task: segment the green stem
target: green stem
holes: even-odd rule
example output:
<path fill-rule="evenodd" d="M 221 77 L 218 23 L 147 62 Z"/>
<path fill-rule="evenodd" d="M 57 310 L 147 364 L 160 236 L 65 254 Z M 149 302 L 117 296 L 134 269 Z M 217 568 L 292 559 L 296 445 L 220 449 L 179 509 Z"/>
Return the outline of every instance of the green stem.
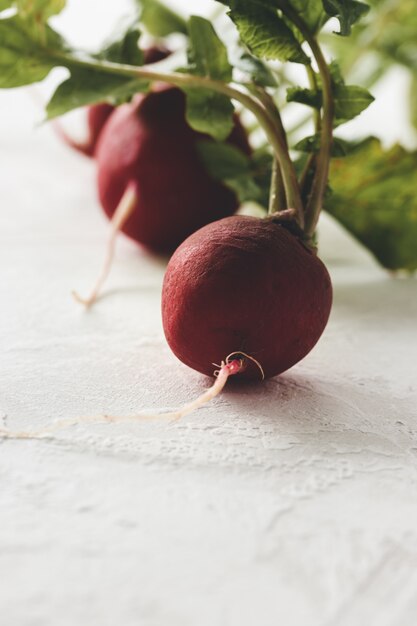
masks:
<path fill-rule="evenodd" d="M 304 167 L 300 176 L 299 183 L 300 188 L 303 199 L 306 205 L 308 204 L 309 192 L 308 184 L 309 178 L 309 174 L 312 169 L 316 167 L 316 153 L 310 153 L 307 157 Z"/>
<path fill-rule="evenodd" d="M 305 232 L 309 237 L 314 233 L 321 210 L 328 179 L 333 139 L 333 129 L 334 105 L 330 72 L 321 49 L 315 37 L 310 31 L 308 27 L 298 14 L 290 5 L 283 1 L 281 5 L 281 10 L 293 23 L 303 36 L 308 44 L 315 59 L 321 77 L 323 97 L 323 108 L 320 149 L 317 157 L 315 174 L 305 216 L 306 220 Z"/>
<path fill-rule="evenodd" d="M 311 90 L 317 93 L 318 91 L 318 87 L 316 75 L 310 64 L 306 68 L 307 73 Z M 319 133 L 321 129 L 321 120 L 320 113 L 318 109 L 314 109 L 314 121 L 315 133 Z"/>
<path fill-rule="evenodd" d="M 285 194 L 284 192 L 282 176 L 280 168 L 276 158 L 273 158 L 272 166 L 270 190 L 268 213 L 270 215 L 281 212 L 287 209 Z"/>
<path fill-rule="evenodd" d="M 299 184 L 303 200 L 306 206 L 308 205 L 309 193 L 310 191 L 307 186 L 308 184 L 310 170 L 316 169 L 316 159 L 317 155 L 311 152 L 308 156 L 299 180 Z M 310 87 L 314 92 L 318 93 L 318 85 L 316 75 L 310 64 L 306 68 Z M 319 134 L 321 130 L 321 117 L 318 109 L 314 109 L 314 129 L 316 134 Z"/>
<path fill-rule="evenodd" d="M 282 129 L 276 119 L 272 117 L 263 104 L 256 98 L 232 85 L 207 77 L 174 72 L 163 72 L 140 67 L 87 58 L 76 57 L 63 53 L 52 51 L 49 53 L 59 62 L 68 67 L 75 66 L 97 70 L 112 74 L 152 81 L 160 81 L 180 87 L 198 87 L 215 91 L 241 103 L 247 109 L 255 115 L 264 131 L 279 163 L 282 175 L 288 206 L 294 208 L 301 213 L 301 198 L 293 164 L 290 158 L 285 138 L 285 131 L 283 138 Z"/>
<path fill-rule="evenodd" d="M 285 184 L 285 179 L 283 180 L 282 172 L 278 171 L 277 164 L 273 165 L 271 179 L 271 193 L 275 198 L 270 200 L 269 211 L 275 206 L 279 205 L 282 210 L 290 208 L 295 210 L 297 222 L 301 228 L 304 228 L 304 214 L 303 205 L 295 168 L 289 154 L 286 131 L 283 125 L 279 110 L 270 94 L 264 89 L 257 87 L 254 91 L 261 101 L 271 117 L 279 133 L 281 142 L 285 146 L 286 171 L 291 180 L 291 186 L 294 191 L 293 195 L 289 197 L 286 191 L 287 201 L 286 207 L 282 201 L 282 193 L 277 185 Z M 275 212 L 279 209 L 275 209 Z"/>

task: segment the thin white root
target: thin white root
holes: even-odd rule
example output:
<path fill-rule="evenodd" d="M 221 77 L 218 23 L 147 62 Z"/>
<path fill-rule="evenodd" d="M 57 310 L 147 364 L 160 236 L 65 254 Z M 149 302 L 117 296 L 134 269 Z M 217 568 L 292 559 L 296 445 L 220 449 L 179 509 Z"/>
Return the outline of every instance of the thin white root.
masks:
<path fill-rule="evenodd" d="M 158 415 L 157 417 L 162 417 L 170 419 L 174 421 L 178 420 L 203 406 L 219 395 L 222 391 L 227 382 L 228 378 L 232 375 L 237 374 L 242 368 L 242 361 L 232 361 L 228 363 L 222 363 L 220 370 L 216 374 L 216 379 L 213 385 L 197 398 L 191 402 L 186 404 L 179 410 Z"/>
<path fill-rule="evenodd" d="M 84 298 L 75 291 L 71 291 L 74 299 L 88 308 L 92 306 L 98 298 L 102 287 L 106 280 L 110 272 L 114 258 L 116 241 L 118 233 L 132 213 L 137 201 L 137 194 L 134 184 L 129 184 L 124 193 L 112 217 L 110 224 L 111 230 L 107 246 L 106 256 L 99 276 L 89 296 Z"/>
<path fill-rule="evenodd" d="M 34 431 L 20 431 L 15 432 L 4 429 L 0 429 L 0 439 L 39 439 L 44 438 L 60 430 L 76 425 L 87 422 L 97 422 L 114 423 L 128 421 L 133 421 L 152 420 L 164 418 L 170 421 L 176 421 L 198 409 L 213 399 L 221 393 L 229 377 L 238 373 L 243 369 L 244 365 L 242 360 L 232 360 L 228 362 L 223 362 L 220 369 L 215 373 L 216 379 L 213 385 L 197 398 L 193 401 L 184 405 L 180 410 L 152 415 L 139 414 L 130 416 L 110 416 L 106 415 L 84 416 L 60 420 L 43 429 Z"/>
<path fill-rule="evenodd" d="M 78 141 L 72 138 L 66 131 L 62 125 L 58 120 L 54 119 L 50 122 L 53 129 L 60 139 L 64 141 L 67 145 L 88 157 L 91 157 L 93 154 L 93 145 L 91 140 L 82 141 Z"/>

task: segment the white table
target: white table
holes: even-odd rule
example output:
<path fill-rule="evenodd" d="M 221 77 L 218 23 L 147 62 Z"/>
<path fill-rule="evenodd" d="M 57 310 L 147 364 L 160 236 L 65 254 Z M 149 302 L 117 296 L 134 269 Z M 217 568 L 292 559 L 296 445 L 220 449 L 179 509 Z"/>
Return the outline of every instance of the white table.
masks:
<path fill-rule="evenodd" d="M 417 613 L 417 490 L 416 279 L 391 280 L 360 247 L 329 220 L 322 227 L 321 253 L 330 270 L 336 294 L 330 324 L 314 352 L 287 374 L 257 386 L 229 389 L 209 406 L 175 424 L 158 421 L 114 424 L 82 424 L 42 440 L 0 441 L 0 621 L 6 626 L 291 626 L 415 626 Z M 106 295 L 88 314 L 70 299 L 71 288 L 87 289 L 100 265 L 108 226 L 95 198 L 93 163 L 67 150 L 46 125 L 33 132 L 33 109 L 26 91 L 0 93 L 0 425 L 19 430 L 42 427 L 59 418 L 103 412 L 121 414 L 174 408 L 198 394 L 210 382 L 178 362 L 165 344 L 159 314 L 163 262 L 150 257 L 122 238 Z"/>

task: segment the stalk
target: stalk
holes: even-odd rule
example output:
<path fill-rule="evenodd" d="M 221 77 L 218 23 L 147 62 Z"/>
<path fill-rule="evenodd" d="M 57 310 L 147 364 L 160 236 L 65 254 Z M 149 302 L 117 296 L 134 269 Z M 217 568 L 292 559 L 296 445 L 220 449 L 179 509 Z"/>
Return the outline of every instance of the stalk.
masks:
<path fill-rule="evenodd" d="M 318 92 L 318 85 L 317 81 L 316 76 L 310 64 L 306 68 L 307 73 L 310 87 L 313 91 Z M 321 119 L 319 110 L 314 109 L 314 122 L 315 132 L 318 133 L 321 131 Z"/>
<path fill-rule="evenodd" d="M 271 181 L 269 199 L 268 215 L 279 213 L 287 209 L 285 195 L 281 192 L 283 192 L 283 184 L 281 171 L 278 163 L 276 158 L 274 156 L 272 164 Z"/>
<path fill-rule="evenodd" d="M 180 87 L 199 88 L 208 89 L 224 95 L 239 102 L 256 116 L 266 135 L 281 169 L 286 198 L 287 206 L 296 209 L 302 226 L 303 220 L 301 198 L 294 167 L 289 155 L 284 132 L 284 137 L 276 119 L 272 118 L 270 114 L 260 100 L 251 95 L 240 90 L 237 86 L 207 77 L 175 72 L 165 72 L 148 69 L 144 66 L 140 67 L 87 58 L 82 58 L 55 51 L 50 51 L 51 56 L 57 61 L 68 67 L 75 66 L 103 71 L 112 74 L 146 80 L 163 82 Z"/>
<path fill-rule="evenodd" d="M 295 211 L 295 216 L 300 227 L 304 229 L 304 211 L 300 188 L 298 184 L 296 171 L 289 155 L 287 136 L 278 107 L 276 105 L 274 100 L 270 94 L 264 89 L 257 87 L 254 91 L 271 117 L 280 135 L 281 141 L 285 146 L 287 155 L 289 162 L 288 174 L 291 178 L 292 184 L 297 194 L 286 206 L 280 197 L 280 190 L 283 184 L 282 173 L 275 159 L 273 160 L 269 209 L 268 214 L 279 212 L 281 210 L 291 209 Z"/>
<path fill-rule="evenodd" d="M 303 36 L 308 44 L 315 59 L 321 77 L 323 97 L 323 109 L 321 135 L 321 143 L 316 163 L 316 171 L 313 182 L 305 213 L 306 226 L 305 231 L 307 236 L 312 236 L 315 230 L 322 206 L 328 179 L 333 139 L 334 102 L 332 93 L 331 76 L 325 59 L 321 49 L 314 35 L 309 31 L 308 27 L 299 15 L 285 2 L 280 2 L 281 10 L 293 23 Z"/>
<path fill-rule="evenodd" d="M 301 194 L 304 201 L 307 205 L 309 195 L 307 185 L 310 170 L 316 169 L 317 154 L 311 152 L 308 156 L 299 180 L 299 185 L 301 190 Z M 310 88 L 317 93 L 318 87 L 316 76 L 310 64 L 306 67 Z M 314 115 L 313 117 L 315 134 L 319 134 L 321 131 L 321 118 L 319 110 L 314 109 Z"/>

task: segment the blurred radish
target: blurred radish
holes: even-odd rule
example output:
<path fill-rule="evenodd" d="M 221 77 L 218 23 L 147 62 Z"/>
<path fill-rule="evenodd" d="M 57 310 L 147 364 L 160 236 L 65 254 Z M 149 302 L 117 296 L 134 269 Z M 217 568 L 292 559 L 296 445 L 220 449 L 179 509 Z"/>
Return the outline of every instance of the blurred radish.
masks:
<path fill-rule="evenodd" d="M 92 157 L 94 156 L 99 137 L 108 119 L 115 109 L 114 106 L 108 103 L 101 103 L 87 107 L 87 139 L 84 141 L 78 141 L 72 138 L 62 127 L 58 122 L 54 122 L 56 130 L 63 140 L 71 147 L 87 156 Z M 144 52 L 144 63 L 147 65 L 158 62 L 168 57 L 171 53 L 165 46 L 153 46 L 148 48 Z"/>
<path fill-rule="evenodd" d="M 94 302 L 110 268 L 116 234 L 118 229 L 151 251 L 163 254 L 171 254 L 184 239 L 201 227 L 211 222 L 233 214 L 238 209 L 238 201 L 235 193 L 209 175 L 198 153 L 198 142 L 213 140 L 207 136 L 193 130 L 186 121 L 185 112 L 186 103 L 184 93 L 179 89 L 160 84 L 155 92 L 136 96 L 132 103 L 122 105 L 113 113 L 102 132 L 96 150 L 99 198 L 105 212 L 112 221 L 112 227 L 105 264 L 97 283 L 87 298 L 74 294 L 77 300 L 88 306 Z M 228 141 L 248 155 L 251 149 L 244 129 L 236 115 Z"/>

